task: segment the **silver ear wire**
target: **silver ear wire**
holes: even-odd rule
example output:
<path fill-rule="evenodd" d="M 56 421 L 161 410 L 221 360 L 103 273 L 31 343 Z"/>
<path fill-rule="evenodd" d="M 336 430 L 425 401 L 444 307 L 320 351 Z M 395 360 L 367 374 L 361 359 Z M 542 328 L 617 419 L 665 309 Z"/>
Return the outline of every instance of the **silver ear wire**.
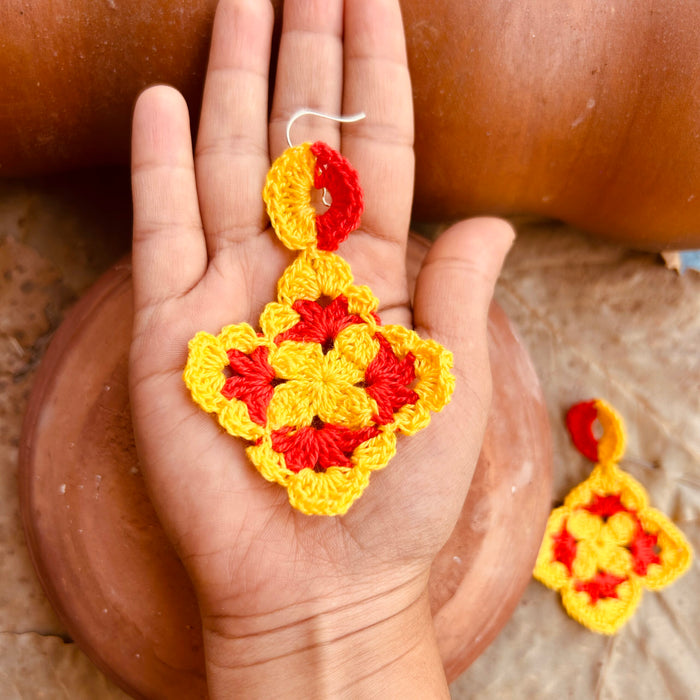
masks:
<path fill-rule="evenodd" d="M 293 123 L 300 117 L 308 115 L 327 119 L 341 123 L 353 123 L 366 118 L 366 114 L 362 112 L 352 115 L 345 116 L 337 115 L 333 115 L 317 111 L 304 108 L 301 108 L 294 113 L 290 118 L 287 124 L 286 131 L 286 137 L 289 147 L 293 147 L 290 134 Z"/>

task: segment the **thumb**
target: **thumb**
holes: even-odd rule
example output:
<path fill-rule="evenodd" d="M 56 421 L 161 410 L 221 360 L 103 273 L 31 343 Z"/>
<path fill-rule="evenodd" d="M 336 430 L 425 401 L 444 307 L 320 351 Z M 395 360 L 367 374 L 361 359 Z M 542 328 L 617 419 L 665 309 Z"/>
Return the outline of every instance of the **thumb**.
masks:
<path fill-rule="evenodd" d="M 490 400 L 491 381 L 488 357 L 487 328 L 488 312 L 497 279 L 514 238 L 513 228 L 504 220 L 493 218 L 474 218 L 454 225 L 439 237 L 427 254 L 417 280 L 414 304 L 414 326 L 421 335 L 435 339 L 452 352 L 455 360 L 454 371 L 457 381 L 454 400 L 464 404 L 460 407 L 476 418 L 474 411 L 481 409 L 482 416 L 479 422 L 484 424 Z"/>

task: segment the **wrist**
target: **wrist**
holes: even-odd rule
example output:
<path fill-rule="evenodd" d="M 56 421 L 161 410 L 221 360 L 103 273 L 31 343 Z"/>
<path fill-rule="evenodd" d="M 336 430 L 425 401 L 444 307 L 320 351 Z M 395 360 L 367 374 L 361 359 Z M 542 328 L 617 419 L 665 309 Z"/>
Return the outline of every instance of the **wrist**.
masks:
<path fill-rule="evenodd" d="M 449 694 L 434 634 L 427 592 L 426 581 L 413 581 L 380 594 L 366 596 L 349 603 L 336 599 L 315 600 L 295 605 L 293 610 L 286 609 L 259 615 L 232 617 L 203 616 L 203 626 L 208 683 L 211 698 L 259 697 L 294 698 L 354 697 L 448 698 Z"/>

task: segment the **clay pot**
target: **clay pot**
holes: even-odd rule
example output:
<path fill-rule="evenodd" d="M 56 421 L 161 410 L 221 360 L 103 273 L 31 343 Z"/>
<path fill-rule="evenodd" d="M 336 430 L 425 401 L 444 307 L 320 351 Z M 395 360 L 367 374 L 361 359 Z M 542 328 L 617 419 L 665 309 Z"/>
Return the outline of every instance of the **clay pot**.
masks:
<path fill-rule="evenodd" d="M 700 247 L 700 140 L 697 127 L 700 74 L 700 4 L 695 1 L 612 3 L 596 0 L 575 0 L 545 8 L 539 0 L 440 0 L 402 0 L 415 99 L 417 168 L 415 217 L 442 221 L 474 214 L 534 214 L 557 218 L 612 239 L 649 249 Z M 37 0 L 31 4 L 12 0 L 0 5 L 0 93 L 4 97 L 0 118 L 0 174 L 18 175 L 128 160 L 131 107 L 138 92 L 151 82 L 169 82 L 184 92 L 194 113 L 198 111 L 215 0 L 107 0 Z"/>
<path fill-rule="evenodd" d="M 535 0 L 441 0 L 439 4 L 412 0 L 402 2 L 415 99 L 417 174 L 415 213 L 418 218 L 442 219 L 486 212 L 507 215 L 526 213 L 559 219 L 605 237 L 645 249 L 700 247 L 700 135 L 697 115 L 700 102 L 700 3 L 690 0 L 676 2 L 576 0 L 551 4 Z"/>
<path fill-rule="evenodd" d="M 164 534 L 146 494 L 134 446 L 127 388 L 127 360 L 132 318 L 130 267 L 126 261 L 108 271 L 74 308 L 56 334 L 40 368 L 26 415 L 20 450 L 20 486 L 22 513 L 31 554 L 45 591 L 68 631 L 99 667 L 134 696 L 148 698 L 204 698 L 206 693 L 200 624 L 194 594 L 186 574 Z M 493 402 L 482 451 L 462 514 L 451 537 L 435 561 L 430 580 L 431 602 L 439 647 L 448 677 L 453 680 L 493 639 L 511 614 L 530 577 L 550 506 L 551 448 L 547 414 L 534 369 L 503 312 L 494 305 L 489 316 L 489 341 L 494 380 Z M 409 263 L 414 277 L 428 245 L 414 238 L 409 247 Z"/>

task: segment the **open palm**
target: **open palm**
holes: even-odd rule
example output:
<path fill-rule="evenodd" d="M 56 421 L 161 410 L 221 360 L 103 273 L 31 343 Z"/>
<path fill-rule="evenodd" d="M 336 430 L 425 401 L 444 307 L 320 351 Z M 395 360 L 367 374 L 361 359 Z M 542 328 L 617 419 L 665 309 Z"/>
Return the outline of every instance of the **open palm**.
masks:
<path fill-rule="evenodd" d="M 402 589 L 417 597 L 425 588 L 431 561 L 451 532 L 463 502 L 479 452 L 489 402 L 490 382 L 485 323 L 494 283 L 513 234 L 508 225 L 493 219 L 472 220 L 453 227 L 431 249 L 418 279 L 415 300 L 409 299 L 405 259 L 414 171 L 411 89 L 400 14 L 397 0 L 287 0 L 270 118 L 267 104 L 273 12 L 267 0 L 224 0 L 217 10 L 195 154 L 192 149 L 187 108 L 180 94 L 162 85 L 143 92 L 136 105 L 133 124 L 134 268 L 135 319 L 130 371 L 132 405 L 138 449 L 151 498 L 195 585 L 204 621 L 245 618 L 243 633 L 322 610 Z M 367 113 L 363 122 L 343 126 L 309 116 L 295 123 L 292 135 L 295 142 L 321 140 L 343 153 L 358 171 L 365 195 L 365 210 L 360 227 L 338 250 L 350 264 L 357 284 L 368 284 L 379 299 L 382 323 L 400 323 L 440 342 L 454 352 L 457 383 L 452 403 L 418 436 L 399 439 L 397 455 L 385 470 L 374 473 L 367 491 L 343 517 L 306 516 L 290 508 L 285 490 L 263 480 L 246 457 L 244 442 L 230 436 L 193 403 L 182 380 L 189 339 L 199 330 L 217 334 L 224 325 L 246 321 L 255 327 L 264 305 L 275 298 L 277 279 L 292 257 L 269 229 L 261 194 L 269 163 L 286 149 L 285 129 L 289 116 L 302 106 L 333 114 Z"/>

